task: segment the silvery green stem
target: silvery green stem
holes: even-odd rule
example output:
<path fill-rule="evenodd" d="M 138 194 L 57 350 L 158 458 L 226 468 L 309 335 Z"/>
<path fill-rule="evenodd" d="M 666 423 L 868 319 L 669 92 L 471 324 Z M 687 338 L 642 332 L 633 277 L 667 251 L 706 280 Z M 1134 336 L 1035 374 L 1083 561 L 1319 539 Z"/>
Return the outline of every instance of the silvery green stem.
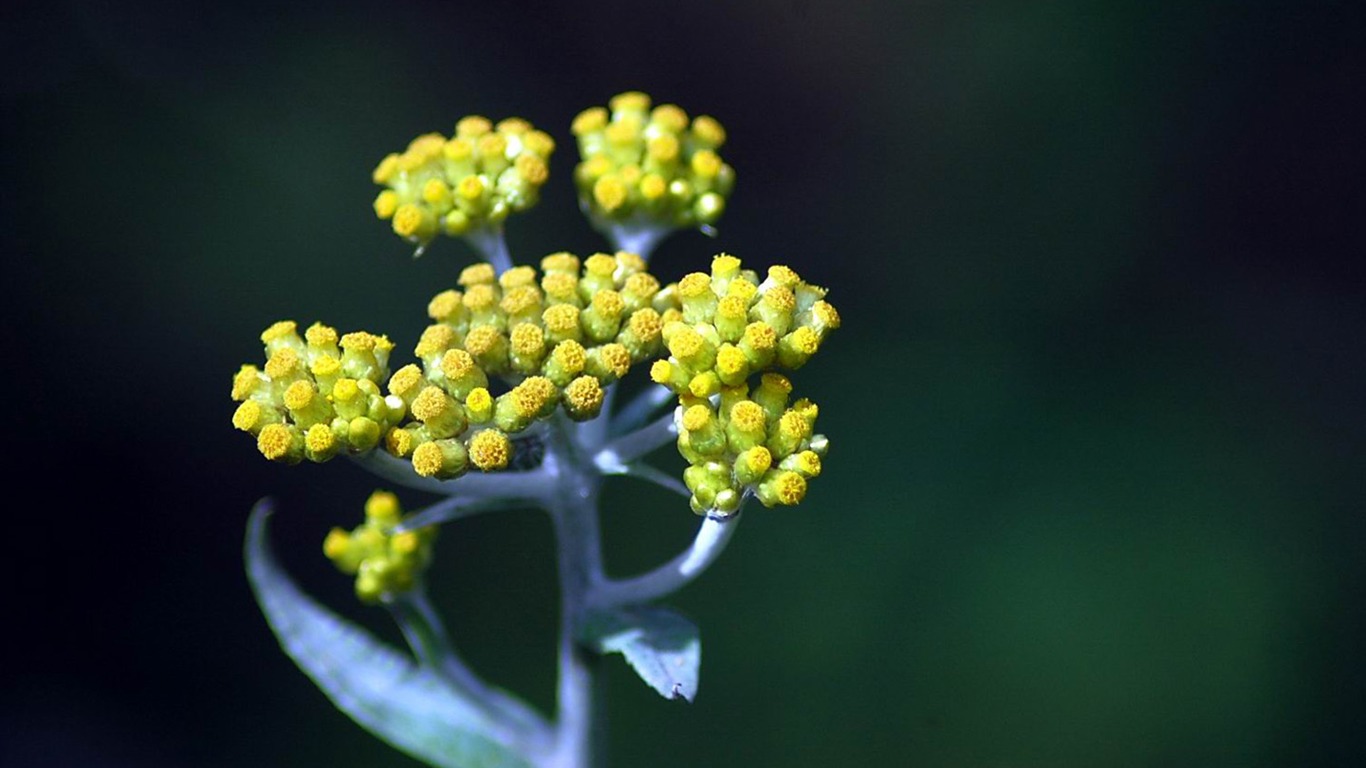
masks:
<path fill-rule="evenodd" d="M 556 745 L 546 768 L 591 768 L 597 764 L 594 746 L 593 668 L 596 660 L 577 642 L 577 632 L 592 591 L 603 581 L 597 505 L 600 476 L 592 467 L 582 466 L 568 441 L 566 431 L 557 431 L 559 439 L 553 442 L 547 456 L 554 454 L 563 460 L 559 475 L 559 491 L 545 502 L 554 527 L 558 553 L 558 570 L 561 589 L 561 616 L 558 652 L 559 677 L 557 687 Z"/>
<path fill-rule="evenodd" d="M 534 503 L 533 499 L 508 498 L 474 499 L 461 495 L 454 495 L 409 515 L 394 528 L 395 533 L 441 524 L 490 511 L 508 508 L 521 503 Z"/>
<path fill-rule="evenodd" d="M 725 518 L 706 517 L 700 526 L 691 546 L 667 564 L 642 576 L 624 580 L 607 580 L 599 584 L 593 595 L 594 606 L 604 606 L 645 603 L 675 592 L 696 578 L 720 556 L 738 526 L 739 514 Z"/>
<path fill-rule="evenodd" d="M 611 224 L 604 233 L 615 249 L 637 254 L 648 262 L 653 252 L 660 242 L 672 234 L 673 230 L 654 222 L 634 223 Z"/>
<path fill-rule="evenodd" d="M 655 384 L 651 384 L 611 417 L 609 434 L 618 435 L 635 429 L 642 425 L 655 415 L 659 408 L 675 399 L 675 394 L 665 387 Z"/>
<path fill-rule="evenodd" d="M 473 471 L 452 480 L 441 480 L 421 477 L 414 472 L 409 461 L 396 457 L 382 450 L 376 449 L 354 457 L 353 461 L 379 477 L 406 488 L 447 496 L 458 496 L 471 500 L 505 498 L 524 498 L 539 497 L 550 490 L 554 483 L 553 475 L 544 465 L 534 470 L 485 473 Z"/>
<path fill-rule="evenodd" d="M 681 495 L 685 499 L 689 499 L 692 494 L 683 482 L 673 475 L 641 461 L 637 461 L 630 464 L 622 465 L 614 472 L 603 469 L 604 474 L 615 474 L 626 476 L 635 477 L 655 484 Z"/>
<path fill-rule="evenodd" d="M 678 435 L 678 428 L 675 418 L 675 414 L 671 412 L 658 418 L 653 422 L 635 431 L 612 440 L 600 449 L 594 456 L 594 463 L 601 470 L 607 472 L 616 472 L 622 467 L 674 441 Z"/>
<path fill-rule="evenodd" d="M 477 702 L 491 719 L 507 728 L 509 741 L 528 742 L 532 750 L 545 748 L 544 744 L 549 734 L 549 726 L 539 715 L 515 699 L 489 686 L 472 672 L 457 653 L 439 616 L 430 603 L 422 584 L 410 591 L 392 595 L 385 603 L 419 662 L 438 673 L 455 689 L 472 701 Z"/>
<path fill-rule="evenodd" d="M 466 241 L 479 252 L 481 256 L 493 266 L 496 273 L 500 275 L 512 267 L 512 262 L 501 223 L 471 230 L 465 234 Z"/>

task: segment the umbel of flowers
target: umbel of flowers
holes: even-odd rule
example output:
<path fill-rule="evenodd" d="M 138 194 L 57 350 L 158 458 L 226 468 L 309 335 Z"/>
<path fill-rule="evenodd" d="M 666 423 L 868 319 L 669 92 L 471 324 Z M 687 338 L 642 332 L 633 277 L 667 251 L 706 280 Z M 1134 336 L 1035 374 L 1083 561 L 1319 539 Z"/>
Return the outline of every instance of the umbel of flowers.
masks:
<path fill-rule="evenodd" d="M 807 480 L 818 475 L 827 440 L 814 432 L 818 408 L 807 398 L 789 402 L 792 384 L 778 369 L 795 370 L 808 361 L 840 319 L 821 288 L 805 283 L 791 269 L 775 265 L 762 280 L 732 255 L 715 256 L 709 273 L 696 272 L 662 288 L 639 255 L 596 253 L 583 260 L 566 252 L 543 257 L 540 270 L 520 265 L 497 275 L 487 262 L 464 268 L 455 287 L 435 295 L 426 308 L 431 321 L 412 351 L 417 360 L 390 374 L 388 338 L 361 332 L 343 335 L 316 323 L 300 337 L 293 321 L 277 322 L 264 331 L 265 366 L 243 365 L 233 380 L 234 425 L 254 435 L 265 458 L 286 463 L 323 462 L 343 453 L 360 454 L 378 448 L 411 462 L 416 475 L 452 480 L 472 469 L 488 472 L 507 468 L 514 455 L 513 437 L 560 412 L 575 422 L 598 417 L 608 390 L 635 366 L 651 361 L 650 379 L 677 394 L 678 451 L 691 466 L 682 474 L 698 514 L 734 514 L 748 492 L 766 506 L 797 504 L 805 495 Z"/>
<path fill-rule="evenodd" d="M 617 607 L 642 606 L 694 579 L 724 548 L 748 498 L 768 507 L 798 505 L 821 472 L 829 441 L 817 431 L 818 405 L 794 392 L 792 376 L 816 354 L 841 321 L 826 292 L 783 265 L 754 270 L 725 252 L 671 283 L 649 271 L 649 252 L 668 234 L 686 227 L 712 232 L 734 187 L 735 172 L 718 154 L 727 134 L 716 120 L 630 91 L 580 113 L 570 127 L 582 156 L 573 177 L 583 211 L 614 247 L 583 257 L 555 252 L 529 264 L 514 264 L 502 235 L 505 220 L 536 205 L 556 142 L 523 119 L 461 118 L 451 136 L 427 132 L 381 160 L 371 177 L 381 187 L 373 212 L 420 253 L 438 236 L 462 237 L 486 259 L 466 267 L 427 302 L 428 325 L 412 347 L 410 361 L 393 363 L 394 344 L 384 335 L 281 320 L 262 332 L 263 362 L 242 365 L 232 379 L 233 426 L 251 435 L 261 456 L 280 464 L 321 463 L 346 455 L 396 485 L 442 494 L 446 500 L 405 517 L 394 493 L 376 490 L 365 504 L 364 522 L 352 530 L 332 528 L 323 553 L 354 580 L 359 599 L 391 609 L 420 664 L 486 720 L 470 726 L 522 762 L 469 758 L 479 764 L 527 764 L 537 768 L 587 768 L 589 748 L 582 653 L 592 645 L 590 627 L 615 626 L 650 637 L 640 609 L 613 615 Z M 476 511 L 528 504 L 544 507 L 556 525 L 563 594 L 560 712 L 554 725 L 480 682 L 455 655 L 423 593 L 437 525 Z M 615 580 L 604 573 L 597 542 L 596 488 L 613 474 L 630 475 L 676 491 L 703 520 L 693 545 L 676 561 L 635 579 Z M 249 541 L 248 558 L 259 600 L 285 648 L 343 710 L 386 739 L 433 765 L 460 765 L 450 744 L 428 747 L 402 726 L 433 706 L 386 701 L 387 710 L 336 680 L 343 665 L 307 654 L 303 619 L 284 610 L 260 573 L 275 573 Z M 689 695 L 688 683 L 668 679 L 684 660 L 632 665 L 665 696 Z M 653 451 L 672 443 L 684 462 L 670 474 L 643 461 Z M 644 390 L 628 403 L 613 402 L 621 383 L 636 370 Z"/>

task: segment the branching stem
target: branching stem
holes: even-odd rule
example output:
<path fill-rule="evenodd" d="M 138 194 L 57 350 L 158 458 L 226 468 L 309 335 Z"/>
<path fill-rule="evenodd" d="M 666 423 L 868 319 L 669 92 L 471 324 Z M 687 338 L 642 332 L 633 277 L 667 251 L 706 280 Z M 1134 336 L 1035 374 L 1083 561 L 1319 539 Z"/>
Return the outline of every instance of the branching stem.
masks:
<path fill-rule="evenodd" d="M 511 738 L 543 745 L 549 728 L 542 717 L 513 697 L 489 686 L 470 670 L 454 647 L 440 618 L 429 601 L 422 585 L 408 592 L 391 595 L 386 604 L 420 664 L 438 673 L 456 690 L 483 708 L 491 721 L 509 728 Z"/>
<path fill-rule="evenodd" d="M 493 266 L 496 273 L 501 274 L 512 267 L 512 262 L 503 229 L 501 225 L 491 225 L 466 232 L 465 239 L 481 256 Z"/>
<path fill-rule="evenodd" d="M 640 576 L 624 580 L 606 580 L 594 591 L 593 600 L 596 607 L 650 602 L 681 589 L 696 578 L 717 559 L 726 547 L 738 526 L 739 514 L 726 518 L 707 517 L 703 520 L 691 545 L 666 565 Z"/>
<path fill-rule="evenodd" d="M 678 428 L 672 412 L 658 418 L 653 422 L 635 431 L 612 440 L 594 455 L 594 462 L 600 470 L 611 473 L 617 473 L 620 467 L 645 456 L 657 449 L 674 441 L 678 435 Z"/>

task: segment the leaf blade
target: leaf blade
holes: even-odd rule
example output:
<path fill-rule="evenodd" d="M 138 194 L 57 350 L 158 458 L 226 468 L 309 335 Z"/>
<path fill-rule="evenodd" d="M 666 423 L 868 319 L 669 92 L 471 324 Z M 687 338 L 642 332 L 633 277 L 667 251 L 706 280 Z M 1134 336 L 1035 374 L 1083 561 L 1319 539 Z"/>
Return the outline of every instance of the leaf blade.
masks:
<path fill-rule="evenodd" d="M 585 622 L 581 638 L 586 645 L 601 654 L 620 653 L 641 679 L 666 699 L 683 699 L 691 703 L 695 698 L 699 684 L 700 662 L 700 635 L 697 626 L 690 620 L 667 608 L 646 605 L 604 610 L 591 614 Z"/>
<path fill-rule="evenodd" d="M 257 601 L 284 651 L 339 709 L 364 728 L 401 751 L 438 768 L 529 768 L 531 763 L 518 749 L 515 736 L 484 713 L 478 704 L 456 693 L 432 672 L 416 665 L 408 656 L 379 641 L 363 629 L 339 617 L 305 594 L 274 559 L 266 537 L 269 502 L 262 500 L 251 512 L 244 549 L 248 578 Z"/>

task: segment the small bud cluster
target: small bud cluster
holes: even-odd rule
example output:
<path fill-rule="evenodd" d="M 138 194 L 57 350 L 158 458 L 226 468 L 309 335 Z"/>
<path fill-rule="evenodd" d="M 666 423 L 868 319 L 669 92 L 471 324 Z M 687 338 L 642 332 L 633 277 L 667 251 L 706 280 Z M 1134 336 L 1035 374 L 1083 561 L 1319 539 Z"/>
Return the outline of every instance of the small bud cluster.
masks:
<path fill-rule="evenodd" d="M 326 461 L 341 453 L 359 454 L 377 446 L 385 432 L 403 417 L 402 402 L 383 396 L 380 386 L 388 377 L 388 360 L 393 344 L 385 337 L 362 332 L 340 335 L 331 327 L 314 323 L 301 338 L 293 321 L 280 321 L 266 329 L 261 336 L 267 358 L 263 369 L 244 364 L 233 378 L 231 398 L 239 404 L 232 418 L 234 426 L 255 436 L 259 450 L 267 459 L 293 464 L 305 459 L 316 462 Z"/>
<path fill-rule="evenodd" d="M 356 576 L 355 590 L 361 601 L 373 604 L 392 594 L 411 590 L 431 560 L 436 529 L 433 525 L 397 533 L 393 531 L 402 519 L 402 511 L 395 494 L 376 490 L 365 503 L 365 522 L 349 532 L 334 527 L 324 539 L 323 552 L 342 572 Z"/>
<path fill-rule="evenodd" d="M 565 252 L 544 257 L 540 276 L 531 266 L 514 267 L 498 277 L 486 262 L 466 268 L 459 278 L 460 289 L 445 290 L 430 301 L 427 312 L 435 322 L 424 331 L 414 352 L 422 364 L 401 367 L 389 381 L 389 393 L 403 403 L 413 420 L 387 433 L 386 448 L 396 456 L 410 458 L 418 475 L 448 479 L 461 475 L 471 466 L 487 471 L 506 468 L 512 456 L 511 437 L 561 408 L 574 421 L 597 417 L 605 399 L 605 388 L 620 379 L 632 366 L 657 356 L 661 352 L 664 317 L 655 306 L 661 287 L 638 256 L 623 252 L 612 255 L 599 253 L 582 260 Z M 489 388 L 491 375 L 516 384 L 495 397 Z"/>
<path fill-rule="evenodd" d="M 677 304 L 679 319 L 665 324 L 661 332 L 670 357 L 655 361 L 650 372 L 653 380 L 678 394 L 679 451 L 692 464 L 683 475 L 697 513 L 724 515 L 735 512 L 746 493 L 753 493 L 765 506 L 796 504 L 805 496 L 807 480 L 817 475 L 828 442 L 814 430 L 818 407 L 806 398 L 788 404 L 792 386 L 787 377 L 770 371 L 775 368 L 796 369 L 805 364 L 840 321 L 836 309 L 823 299 L 826 290 L 803 282 L 789 267 L 773 266 L 762 282 L 754 272 L 742 269 L 740 260 L 725 254 L 715 257 L 710 273 L 692 273 L 660 292 Z M 760 374 L 759 384 L 751 389 L 750 380 Z"/>
<path fill-rule="evenodd" d="M 512 212 L 526 211 L 537 203 L 540 189 L 548 177 L 548 160 L 555 146 L 552 138 L 518 117 L 505 119 L 495 125 L 482 116 L 468 116 L 459 121 L 451 138 L 435 132 L 416 137 L 404 152 L 388 154 L 373 171 L 374 182 L 387 188 L 374 199 L 374 211 L 380 219 L 391 220 L 394 233 L 418 245 L 426 244 L 439 234 L 458 236 L 479 228 L 500 224 Z"/>
<path fill-rule="evenodd" d="M 734 169 L 720 159 L 716 150 L 725 142 L 725 131 L 716 120 L 706 115 L 691 118 L 675 104 L 652 106 L 650 97 L 640 92 L 626 92 L 611 98 L 610 108 L 594 107 L 579 113 L 572 125 L 582 159 L 574 173 L 581 203 L 598 228 L 625 222 L 670 229 L 712 224 L 720 218 L 735 181 Z"/>

